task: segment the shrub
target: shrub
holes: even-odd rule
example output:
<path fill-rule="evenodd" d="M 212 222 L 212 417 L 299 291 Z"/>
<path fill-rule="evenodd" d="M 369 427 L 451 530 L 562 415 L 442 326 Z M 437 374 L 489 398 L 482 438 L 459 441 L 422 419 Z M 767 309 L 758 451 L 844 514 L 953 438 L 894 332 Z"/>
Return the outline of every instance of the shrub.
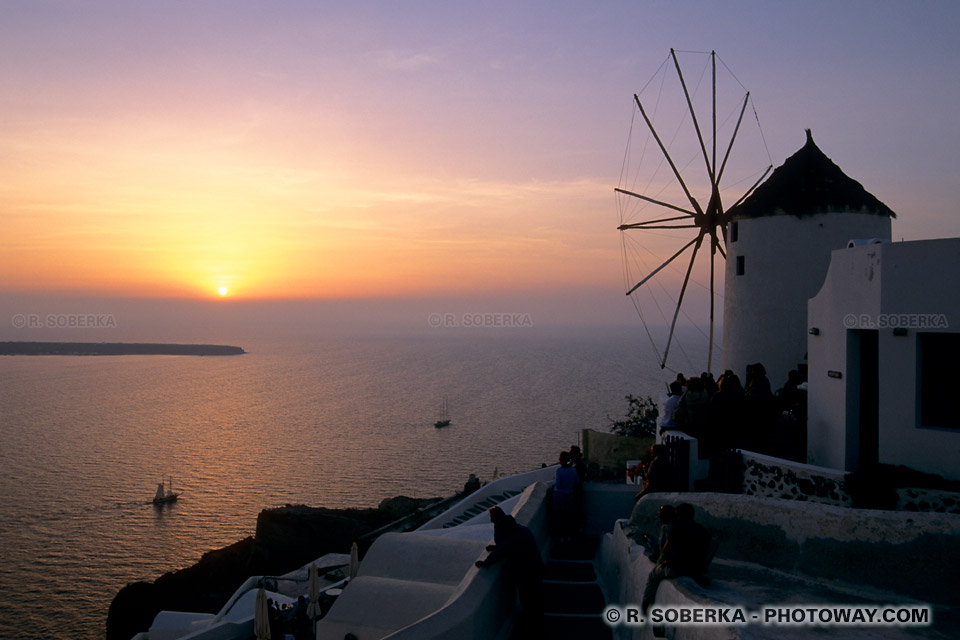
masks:
<path fill-rule="evenodd" d="M 618 435 L 632 437 L 655 437 L 657 429 L 657 420 L 659 413 L 656 402 L 650 397 L 642 398 L 627 394 L 628 408 L 627 416 L 620 420 L 610 419 L 611 423 L 610 431 Z"/>

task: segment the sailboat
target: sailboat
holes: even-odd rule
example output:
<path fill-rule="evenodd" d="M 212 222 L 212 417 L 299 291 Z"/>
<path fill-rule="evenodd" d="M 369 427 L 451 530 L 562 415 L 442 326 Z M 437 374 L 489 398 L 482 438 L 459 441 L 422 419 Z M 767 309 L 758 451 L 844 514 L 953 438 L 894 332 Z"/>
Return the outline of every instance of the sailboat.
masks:
<path fill-rule="evenodd" d="M 172 502 L 177 500 L 181 493 L 174 493 L 172 486 L 172 477 L 169 480 L 169 488 L 166 490 L 163 478 L 157 487 L 157 491 L 152 501 L 156 505 Z"/>
<path fill-rule="evenodd" d="M 447 402 L 447 398 L 445 395 L 441 406 L 440 419 L 433 425 L 437 428 L 444 427 L 450 425 L 451 421 L 448 415 Z"/>

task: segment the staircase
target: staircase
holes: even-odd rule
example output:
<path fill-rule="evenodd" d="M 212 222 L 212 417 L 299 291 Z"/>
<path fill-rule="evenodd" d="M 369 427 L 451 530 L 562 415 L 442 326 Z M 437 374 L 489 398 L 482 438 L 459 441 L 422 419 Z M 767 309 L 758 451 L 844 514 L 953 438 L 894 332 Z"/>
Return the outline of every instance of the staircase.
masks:
<path fill-rule="evenodd" d="M 520 494 L 522 491 L 514 490 L 508 490 L 503 493 L 490 495 L 484 499 L 472 504 L 450 520 L 444 523 L 441 527 L 446 528 L 455 527 L 468 521 L 482 513 L 486 512 L 489 508 Z"/>
<path fill-rule="evenodd" d="M 606 604 L 593 564 L 598 548 L 598 541 L 593 539 L 566 543 L 554 542 L 551 546 L 550 556 L 546 565 L 543 589 L 544 595 L 544 610 L 543 637 L 552 640 L 575 639 L 605 640 L 612 638 L 611 629 L 604 622 L 602 617 Z"/>

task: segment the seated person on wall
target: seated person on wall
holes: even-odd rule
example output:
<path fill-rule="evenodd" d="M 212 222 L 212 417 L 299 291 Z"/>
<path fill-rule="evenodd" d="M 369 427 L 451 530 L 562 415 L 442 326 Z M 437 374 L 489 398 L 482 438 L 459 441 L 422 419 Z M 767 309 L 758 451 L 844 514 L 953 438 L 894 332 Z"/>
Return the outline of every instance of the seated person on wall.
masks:
<path fill-rule="evenodd" d="M 659 507 L 658 512 L 658 517 L 661 523 L 658 538 L 654 539 L 644 532 L 638 540 L 645 548 L 645 554 L 656 564 L 662 560 L 662 551 L 665 546 L 673 525 L 676 520 L 676 515 L 675 506 L 668 504 L 664 504 Z"/>
<path fill-rule="evenodd" d="M 702 587 L 709 583 L 706 573 L 716 549 L 709 532 L 694 520 L 694 510 L 692 505 L 685 503 L 676 506 L 676 520 L 669 531 L 657 564 L 650 573 L 643 594 L 641 608 L 645 616 L 654 602 L 660 582 L 666 579 L 672 579 L 684 576 L 693 577 Z"/>
<path fill-rule="evenodd" d="M 652 446 L 653 458 L 646 467 L 644 475 L 644 488 L 636 494 L 635 501 L 650 493 L 673 491 L 675 471 L 669 459 L 668 448 L 664 445 L 658 444 Z"/>

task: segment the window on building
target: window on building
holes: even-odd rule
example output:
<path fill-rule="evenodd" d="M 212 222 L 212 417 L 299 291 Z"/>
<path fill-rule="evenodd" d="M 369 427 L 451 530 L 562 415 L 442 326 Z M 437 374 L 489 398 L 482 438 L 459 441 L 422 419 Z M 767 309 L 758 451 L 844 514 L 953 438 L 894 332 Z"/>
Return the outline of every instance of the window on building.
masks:
<path fill-rule="evenodd" d="M 737 242 L 738 238 L 738 221 L 733 221 L 730 225 L 730 242 Z"/>
<path fill-rule="evenodd" d="M 960 429 L 960 413 L 957 409 L 955 380 L 957 363 L 960 358 L 960 333 L 918 333 L 918 396 L 920 426 Z"/>
<path fill-rule="evenodd" d="M 745 263 L 744 256 L 736 256 L 736 269 L 735 273 L 738 277 L 744 275 L 745 269 Z"/>

